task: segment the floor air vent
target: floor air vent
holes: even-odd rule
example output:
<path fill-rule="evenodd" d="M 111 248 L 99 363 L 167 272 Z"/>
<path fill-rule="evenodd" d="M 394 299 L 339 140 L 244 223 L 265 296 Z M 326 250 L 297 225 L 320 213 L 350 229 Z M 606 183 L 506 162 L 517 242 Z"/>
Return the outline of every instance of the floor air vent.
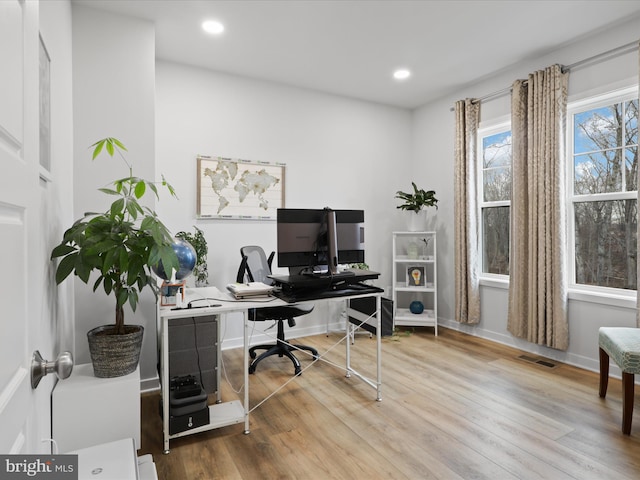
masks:
<path fill-rule="evenodd" d="M 543 359 L 529 356 L 525 355 L 519 355 L 518 358 L 525 361 L 543 366 L 549 368 L 553 368 L 557 367 L 557 364 L 547 359 Z"/>

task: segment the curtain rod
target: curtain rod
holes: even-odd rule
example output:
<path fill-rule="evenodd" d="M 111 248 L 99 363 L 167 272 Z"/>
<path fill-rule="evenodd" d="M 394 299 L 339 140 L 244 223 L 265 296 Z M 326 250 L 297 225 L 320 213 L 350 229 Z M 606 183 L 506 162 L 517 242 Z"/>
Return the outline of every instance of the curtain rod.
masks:
<path fill-rule="evenodd" d="M 609 57 L 631 51 L 639 48 L 639 40 L 635 41 L 592 56 L 569 65 L 562 67 L 562 72 L 564 73 L 582 65 L 590 63 L 603 57 Z M 502 89 L 483 96 L 476 99 L 477 102 L 480 102 L 495 98 L 498 98 L 511 92 L 512 88 L 508 87 L 503 89 Z M 451 107 L 449 111 L 454 111 L 455 107 Z"/>

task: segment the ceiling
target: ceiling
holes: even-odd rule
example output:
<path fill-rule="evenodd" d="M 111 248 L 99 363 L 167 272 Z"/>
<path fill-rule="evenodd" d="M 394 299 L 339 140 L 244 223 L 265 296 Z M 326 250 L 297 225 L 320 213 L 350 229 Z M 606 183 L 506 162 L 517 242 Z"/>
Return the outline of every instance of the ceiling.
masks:
<path fill-rule="evenodd" d="M 414 108 L 460 89 L 479 79 L 517 63 L 543 55 L 591 33 L 607 29 L 640 14 L 640 0 L 421 0 L 244 0 L 222 1 L 187 0 L 72 0 L 73 3 L 149 20 L 156 25 L 156 58 L 246 77 L 290 85 L 405 108 Z M 217 19 L 226 26 L 223 35 L 213 37 L 203 32 L 200 26 L 205 19 Z M 402 82 L 392 79 L 392 72 L 399 67 L 410 68 L 413 76 Z"/>

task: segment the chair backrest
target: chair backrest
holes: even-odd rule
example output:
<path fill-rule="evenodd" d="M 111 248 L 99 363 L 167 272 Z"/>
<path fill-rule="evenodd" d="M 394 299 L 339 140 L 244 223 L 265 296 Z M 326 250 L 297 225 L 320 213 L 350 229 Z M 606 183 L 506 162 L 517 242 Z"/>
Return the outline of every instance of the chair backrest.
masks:
<path fill-rule="evenodd" d="M 253 282 L 262 282 L 268 285 L 273 284 L 273 280 L 267 277 L 271 274 L 271 262 L 273 254 L 270 256 L 270 260 L 268 260 L 264 251 L 260 246 L 243 246 L 240 250 L 243 259 L 238 274 L 237 282 L 242 282 L 247 280 Z"/>

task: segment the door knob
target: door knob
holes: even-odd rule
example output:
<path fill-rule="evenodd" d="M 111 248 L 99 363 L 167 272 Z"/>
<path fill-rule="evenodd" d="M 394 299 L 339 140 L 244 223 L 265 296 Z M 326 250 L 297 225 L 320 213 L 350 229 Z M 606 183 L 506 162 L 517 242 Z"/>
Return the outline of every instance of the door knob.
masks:
<path fill-rule="evenodd" d="M 59 379 L 65 379 L 69 377 L 73 368 L 73 358 L 71 352 L 63 352 L 59 354 L 55 361 L 49 362 L 43 358 L 37 349 L 33 354 L 31 365 L 31 385 L 33 389 L 37 388 L 40 381 L 43 377 L 50 373 L 55 372 Z"/>

